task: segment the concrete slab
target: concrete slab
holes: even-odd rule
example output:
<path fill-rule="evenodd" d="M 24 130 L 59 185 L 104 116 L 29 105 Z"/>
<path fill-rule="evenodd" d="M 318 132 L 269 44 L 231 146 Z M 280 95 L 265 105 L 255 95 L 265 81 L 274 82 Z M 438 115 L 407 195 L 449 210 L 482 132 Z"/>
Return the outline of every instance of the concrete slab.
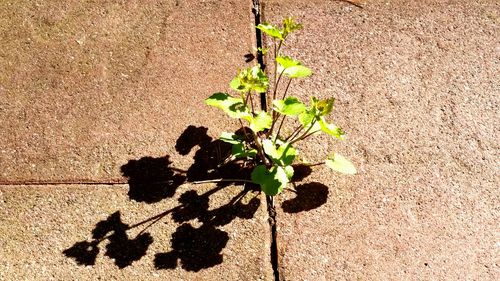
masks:
<path fill-rule="evenodd" d="M 270 237 L 266 205 L 261 203 L 261 194 L 240 186 L 217 187 L 213 184 L 197 185 L 182 185 L 174 197 L 155 204 L 145 204 L 129 200 L 128 185 L 109 186 L 105 185 L 37 186 L 0 186 L 0 280 L 272 280 L 273 276 L 269 255 Z"/>
<path fill-rule="evenodd" d="M 121 181 L 120 167 L 129 160 L 145 156 L 158 157 L 169 155 L 178 167 L 188 168 L 192 161 L 191 157 L 181 157 L 174 148 L 176 140 L 189 125 L 210 127 L 209 135 L 215 136 L 234 124 L 219 112 L 204 105 L 203 100 L 214 92 L 228 90 L 228 84 L 238 69 L 246 66 L 244 57 L 254 45 L 252 1 L 193 1 L 158 0 L 154 1 L 110 1 L 98 6 L 94 1 L 36 2 L 30 1 L 3 1 L 0 5 L 0 69 L 0 181 L 5 183 L 28 182 L 98 182 Z"/>
<path fill-rule="evenodd" d="M 500 101 L 498 77 L 500 62 L 499 2 L 494 0 L 484 1 L 366 1 L 363 10 L 342 1 L 275 1 L 267 0 L 264 11 L 265 21 L 276 22 L 287 16 L 293 16 L 304 25 L 304 30 L 292 36 L 284 53 L 295 57 L 314 70 L 312 78 L 291 85 L 291 94 L 304 98 L 312 93 L 324 98 L 337 97 L 334 121 L 347 131 L 347 140 L 341 143 L 321 137 L 301 148 L 308 158 L 314 162 L 334 150 L 352 158 L 360 173 L 352 177 L 336 175 L 321 167 L 298 185 L 299 194 L 285 193 L 278 208 L 278 243 L 281 280 L 497 280 L 500 275 L 498 242 L 500 183 L 499 177 Z"/>

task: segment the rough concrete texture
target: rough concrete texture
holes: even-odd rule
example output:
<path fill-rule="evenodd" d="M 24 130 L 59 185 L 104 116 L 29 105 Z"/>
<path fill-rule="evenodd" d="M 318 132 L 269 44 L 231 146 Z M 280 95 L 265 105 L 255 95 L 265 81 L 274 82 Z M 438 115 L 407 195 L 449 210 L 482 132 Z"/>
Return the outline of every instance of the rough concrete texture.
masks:
<path fill-rule="evenodd" d="M 187 168 L 191 163 L 191 157 L 183 158 L 176 155 L 174 147 L 177 137 L 190 125 L 210 127 L 210 135 L 215 136 L 232 124 L 221 112 L 204 105 L 203 100 L 214 92 L 227 91 L 229 82 L 239 68 L 245 67 L 244 55 L 253 49 L 254 43 L 252 1 L 191 1 L 158 0 L 154 1 L 107 1 L 98 5 L 93 1 L 1 1 L 0 6 L 0 97 L 0 182 L 79 181 L 105 182 L 120 179 L 120 167 L 129 160 L 147 156 L 171 156 L 177 166 Z"/>
<path fill-rule="evenodd" d="M 304 98 L 311 94 L 337 98 L 333 120 L 347 131 L 348 140 L 341 142 L 319 137 L 301 149 L 311 161 L 319 160 L 334 149 L 352 159 L 360 172 L 353 177 L 338 175 L 321 167 L 297 187 L 299 194 L 285 193 L 278 208 L 278 242 L 281 280 L 496 280 L 500 278 L 499 257 L 499 186 L 500 92 L 499 83 L 500 63 L 499 2 L 495 0 L 477 1 L 389 1 L 366 1 L 363 10 L 342 1 L 265 1 L 264 17 L 266 21 L 276 22 L 289 15 L 304 23 L 304 30 L 292 36 L 283 53 L 295 57 L 314 70 L 314 76 L 291 86 L 291 94 Z"/>
<path fill-rule="evenodd" d="M 245 190 L 240 186 L 229 186 L 218 190 L 213 184 L 192 186 L 183 185 L 173 198 L 149 205 L 132 201 L 127 194 L 128 185 L 104 186 L 0 186 L 0 280 L 272 280 L 272 271 L 269 257 L 270 237 L 265 204 L 260 204 L 260 193 Z M 160 216 L 158 221 L 148 227 L 149 222 L 129 229 L 127 228 L 172 209 L 173 211 Z"/>

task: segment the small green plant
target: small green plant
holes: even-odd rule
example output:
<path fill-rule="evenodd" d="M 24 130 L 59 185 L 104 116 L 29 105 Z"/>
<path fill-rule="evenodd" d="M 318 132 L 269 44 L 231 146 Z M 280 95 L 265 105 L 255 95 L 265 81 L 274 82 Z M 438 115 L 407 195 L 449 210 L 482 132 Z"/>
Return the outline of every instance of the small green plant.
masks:
<path fill-rule="evenodd" d="M 301 29 L 302 25 L 295 22 L 292 17 L 283 20 L 282 28 L 266 23 L 260 24 L 256 27 L 273 39 L 274 45 L 274 80 L 271 87 L 266 73 L 257 65 L 240 71 L 230 83 L 230 87 L 236 95 L 219 92 L 206 99 L 206 104 L 222 109 L 229 117 L 239 119 L 243 129 L 241 135 L 225 132 L 219 137 L 222 141 L 232 144 L 231 160 L 242 159 L 253 168 L 251 175 L 251 181 L 259 185 L 265 194 L 271 196 L 279 194 L 291 180 L 294 172 L 292 164 L 298 161 L 298 151 L 295 147 L 299 142 L 307 140 L 311 136 L 322 132 L 341 140 L 344 139 L 344 131 L 339 127 L 328 122 L 327 118 L 332 112 L 334 105 L 334 98 L 320 100 L 315 97 L 310 98 L 309 104 L 305 104 L 296 97 L 287 95 L 290 84 L 293 80 L 309 77 L 312 73 L 310 69 L 294 59 L 281 53 L 281 49 L 289 35 L 293 32 Z M 347 174 L 356 174 L 356 168 L 348 159 L 336 153 L 331 153 L 323 163 L 335 171 Z M 265 93 L 272 101 L 270 111 L 258 110 L 255 105 L 259 93 Z M 278 95 L 279 84 L 286 78 L 288 81 L 282 93 Z M 264 55 L 270 50 L 259 48 L 258 52 Z M 293 127 L 286 129 L 282 128 L 284 123 Z M 284 122 L 285 118 L 290 118 L 292 122 Z"/>

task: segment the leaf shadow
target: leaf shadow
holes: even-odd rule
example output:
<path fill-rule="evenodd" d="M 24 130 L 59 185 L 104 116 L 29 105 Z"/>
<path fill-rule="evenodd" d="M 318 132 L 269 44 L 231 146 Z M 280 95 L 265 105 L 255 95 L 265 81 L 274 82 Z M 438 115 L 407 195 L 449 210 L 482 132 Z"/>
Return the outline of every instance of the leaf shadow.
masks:
<path fill-rule="evenodd" d="M 180 195 L 176 206 L 132 225 L 123 223 L 119 211 L 112 214 L 106 219 L 97 223 L 92 232 L 92 239 L 77 242 L 71 247 L 63 251 L 64 255 L 75 260 L 78 265 L 87 266 L 95 265 L 97 257 L 102 247 L 101 243 L 107 240 L 104 255 L 114 260 L 117 267 L 121 269 L 129 266 L 143 257 L 154 240 L 147 230 L 170 214 L 172 222 L 179 225 L 171 237 L 170 251 L 155 254 L 154 265 L 156 269 L 173 269 L 179 266 L 187 271 L 197 271 L 214 266 L 223 262 L 221 251 L 225 248 L 229 240 L 229 234 L 219 227 L 229 224 L 236 218 L 245 219 L 253 218 L 260 205 L 260 190 L 256 185 L 234 181 L 216 183 L 213 188 L 200 195 L 196 189 L 189 190 Z M 180 155 L 187 155 L 197 147 L 192 165 L 185 171 L 173 167 L 169 156 L 159 157 L 143 157 L 129 162 L 121 167 L 122 175 L 128 179 L 129 187 L 128 195 L 130 200 L 140 203 L 151 204 L 175 196 L 180 185 L 198 180 L 206 180 L 229 177 L 234 178 L 234 173 L 249 179 L 250 169 L 237 162 L 230 162 L 225 165 L 219 165 L 231 149 L 230 145 L 211 138 L 207 134 L 208 128 L 202 127 L 188 126 L 178 139 L 175 148 Z M 209 206 L 210 196 L 230 186 L 242 189 L 237 195 L 232 197 L 226 204 L 214 209 Z M 130 239 L 127 232 L 138 227 L 144 227 L 136 237 Z M 202 225 L 194 227 L 196 221 Z"/>
<path fill-rule="evenodd" d="M 155 203 L 167 198 L 174 196 L 177 188 L 185 182 L 186 176 L 182 174 L 184 171 L 170 167 L 171 163 L 170 158 L 167 154 L 166 156 L 157 158 L 153 157 L 144 157 L 137 160 L 129 160 L 128 163 L 121 167 L 121 174 L 128 179 L 129 189 L 128 195 L 130 199 L 138 202 L 151 203 Z"/>
<path fill-rule="evenodd" d="M 283 211 L 287 213 L 297 213 L 314 209 L 319 207 L 327 202 L 328 195 L 329 191 L 327 186 L 321 183 L 317 182 L 311 182 L 296 186 L 296 197 L 285 201 L 281 205 Z"/>
<path fill-rule="evenodd" d="M 92 241 L 81 241 L 76 243 L 70 248 L 63 251 L 66 256 L 74 258 L 79 265 L 94 265 L 99 249 L 98 245 L 105 240 L 110 241 L 106 246 L 106 250 L 104 255 L 114 260 L 116 265 L 120 268 L 124 268 L 130 265 L 144 256 L 149 246 L 153 243 L 153 239 L 149 233 L 142 233 L 131 240 L 125 232 L 131 228 L 121 221 L 121 213 L 118 211 L 109 216 L 106 220 L 98 222 L 92 232 Z"/>

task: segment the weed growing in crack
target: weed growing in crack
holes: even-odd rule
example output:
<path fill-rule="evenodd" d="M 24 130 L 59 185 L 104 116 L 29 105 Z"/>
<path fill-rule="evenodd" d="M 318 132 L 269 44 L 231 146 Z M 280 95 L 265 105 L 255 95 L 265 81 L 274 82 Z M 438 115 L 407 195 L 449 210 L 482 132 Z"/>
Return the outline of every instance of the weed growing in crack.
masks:
<path fill-rule="evenodd" d="M 259 185 L 264 193 L 269 196 L 274 196 L 280 193 L 292 179 L 294 172 L 292 164 L 299 161 L 298 151 L 295 147 L 300 142 L 307 141 L 310 136 L 321 133 L 325 133 L 338 139 L 344 139 L 344 131 L 339 127 L 331 123 L 327 119 L 332 112 L 334 105 L 334 98 L 320 100 L 314 96 L 310 97 L 309 105 L 299 99 L 288 94 L 290 84 L 293 80 L 309 77 L 313 72 L 300 62 L 288 56 L 282 54 L 281 50 L 290 34 L 301 29 L 303 26 L 289 17 L 283 20 L 281 27 L 266 23 L 259 24 L 256 28 L 260 30 L 273 40 L 274 44 L 273 56 L 274 70 L 274 80 L 271 84 L 268 77 L 258 64 L 254 66 L 240 71 L 230 83 L 233 94 L 220 92 L 212 95 L 205 100 L 206 104 L 222 109 L 231 118 L 238 119 L 243 128 L 241 134 L 223 132 L 219 139 L 232 145 L 231 156 L 225 161 L 243 160 L 247 166 L 252 166 L 251 181 Z M 350 161 L 341 155 L 334 152 L 327 157 L 321 164 L 325 164 L 333 170 L 346 174 L 356 174 L 356 168 Z M 256 109 L 256 102 L 260 93 L 265 93 L 272 101 L 270 112 Z M 294 128 L 284 129 L 285 118 L 295 119 L 298 125 Z M 278 92 L 280 82 L 287 80 L 286 86 L 282 93 Z M 259 48 L 258 52 L 264 55 L 270 50 Z"/>

